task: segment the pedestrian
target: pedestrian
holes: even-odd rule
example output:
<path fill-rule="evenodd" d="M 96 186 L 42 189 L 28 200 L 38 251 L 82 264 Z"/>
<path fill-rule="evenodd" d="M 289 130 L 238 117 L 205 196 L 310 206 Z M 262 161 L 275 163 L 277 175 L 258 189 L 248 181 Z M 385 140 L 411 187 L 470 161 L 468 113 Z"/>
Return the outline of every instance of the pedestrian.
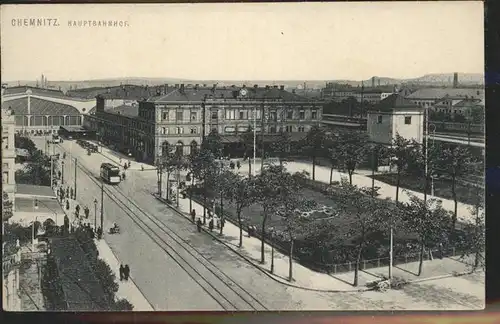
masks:
<path fill-rule="evenodd" d="M 99 226 L 97 230 L 97 237 L 99 241 L 102 237 L 103 231 L 102 233 L 102 228 Z"/>
<path fill-rule="evenodd" d="M 202 232 L 201 231 L 202 222 L 200 218 L 199 217 L 196 223 L 198 232 Z"/>
<path fill-rule="evenodd" d="M 128 281 L 130 273 L 130 269 L 128 265 L 125 265 L 124 270 L 124 277 L 126 281 Z"/>
<path fill-rule="evenodd" d="M 238 160 L 236 165 L 238 170 L 242 167 L 241 166 L 240 160 L 239 162 Z"/>
<path fill-rule="evenodd" d="M 230 169 L 233 170 L 235 169 L 235 165 L 233 161 L 231 161 L 230 164 Z"/>
<path fill-rule="evenodd" d="M 223 217 L 220 221 L 220 228 L 223 229 L 225 224 L 225 220 Z"/>
<path fill-rule="evenodd" d="M 441 242 L 438 244 L 439 258 L 439 259 L 443 259 L 444 254 L 443 249 L 443 244 Z"/>
<path fill-rule="evenodd" d="M 124 277 L 125 268 L 124 267 L 121 263 L 120 265 L 119 272 L 120 281 L 122 281 Z"/>
<path fill-rule="evenodd" d="M 196 213 L 195 209 L 192 209 L 190 213 L 192 221 L 195 222 L 196 214 Z"/>
<path fill-rule="evenodd" d="M 209 222 L 209 229 L 211 232 L 214 228 L 214 220 L 212 217 Z"/>

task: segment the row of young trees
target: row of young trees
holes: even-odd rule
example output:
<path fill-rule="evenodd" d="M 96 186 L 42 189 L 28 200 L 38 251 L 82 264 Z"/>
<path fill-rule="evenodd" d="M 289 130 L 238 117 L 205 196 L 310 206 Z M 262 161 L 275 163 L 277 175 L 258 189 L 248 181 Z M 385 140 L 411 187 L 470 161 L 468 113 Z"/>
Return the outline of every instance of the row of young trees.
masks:
<path fill-rule="evenodd" d="M 399 200 L 399 178 L 413 168 L 423 170 L 426 162 L 429 173 L 448 172 L 454 183 L 458 177 L 466 172 L 472 159 L 467 149 L 461 148 L 434 146 L 425 154 L 425 147 L 415 142 L 397 136 L 389 148 L 370 144 L 364 134 L 357 132 L 326 133 L 322 128 L 313 128 L 301 143 L 304 152 L 313 158 L 313 179 L 315 179 L 316 158 L 324 157 L 325 150 L 331 162 L 331 168 L 348 171 L 349 181 L 333 187 L 332 198 L 337 201 L 342 212 L 353 217 L 351 224 L 339 223 L 335 217 L 328 217 L 323 220 L 311 220 L 302 216 L 314 210 L 316 204 L 299 193 L 309 175 L 305 173 L 289 174 L 283 166 L 283 162 L 289 156 L 291 143 L 287 133 L 280 134 L 271 146 L 273 154 L 279 158 L 280 164 L 266 167 L 255 178 L 249 169 L 248 178 L 230 171 L 222 162 L 223 148 L 220 136 L 214 132 L 207 136 L 199 149 L 193 151 L 185 158 L 168 147 L 163 157 L 163 170 L 170 172 L 181 169 L 188 170 L 188 178 L 191 182 L 190 199 L 195 186 L 202 191 L 204 206 L 208 206 L 208 197 L 219 196 L 221 210 L 220 217 L 224 218 L 223 206 L 225 200 L 231 203 L 235 211 L 240 232 L 239 245 L 243 243 L 244 210 L 255 203 L 262 207 L 260 227 L 261 242 L 261 262 L 265 263 L 264 244 L 270 218 L 280 219 L 281 229 L 275 233 L 278 239 L 290 243 L 290 281 L 292 276 L 293 241 L 310 237 L 327 229 L 330 233 L 327 246 L 339 246 L 341 237 L 352 236 L 350 252 L 355 251 L 354 258 L 358 264 L 365 250 L 376 243 L 372 239 L 389 227 L 399 231 L 403 230 L 417 235 L 422 251 L 426 245 L 434 244 L 438 236 L 445 237 L 455 228 L 456 210 L 451 217 L 436 200 L 412 198 L 408 204 L 399 204 L 378 199 L 377 188 L 358 188 L 352 184 L 352 175 L 360 164 L 370 158 L 375 170 L 377 160 L 385 158 L 395 167 L 398 180 L 395 203 Z M 247 133 L 241 137 L 247 151 L 253 150 L 253 134 Z M 482 224 L 479 216 L 477 224 L 471 225 L 476 231 Z M 482 244 L 475 244 L 475 250 L 479 249 Z M 479 242 L 470 238 L 466 242 Z M 345 234 L 346 227 L 352 231 Z M 473 250 L 471 245 L 464 250 Z"/>

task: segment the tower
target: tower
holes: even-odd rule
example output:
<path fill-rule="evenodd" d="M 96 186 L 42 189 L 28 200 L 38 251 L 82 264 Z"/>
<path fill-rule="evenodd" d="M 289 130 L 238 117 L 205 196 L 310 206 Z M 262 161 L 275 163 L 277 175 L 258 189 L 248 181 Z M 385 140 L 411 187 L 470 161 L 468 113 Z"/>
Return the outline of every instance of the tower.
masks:
<path fill-rule="evenodd" d="M 376 87 L 375 86 L 375 76 L 373 76 L 371 82 L 372 80 L 372 88 Z"/>
<path fill-rule="evenodd" d="M 453 78 L 453 88 L 458 88 L 458 73 L 455 72 Z"/>

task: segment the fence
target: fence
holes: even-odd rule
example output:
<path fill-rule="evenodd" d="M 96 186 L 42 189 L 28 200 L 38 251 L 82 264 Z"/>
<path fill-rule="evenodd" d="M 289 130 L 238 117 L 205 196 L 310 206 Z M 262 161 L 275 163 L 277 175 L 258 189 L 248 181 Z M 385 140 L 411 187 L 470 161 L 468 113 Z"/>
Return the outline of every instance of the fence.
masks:
<path fill-rule="evenodd" d="M 388 256 L 384 258 L 380 258 L 365 260 L 361 260 L 359 266 L 359 270 L 365 270 L 369 269 L 382 267 L 389 266 L 390 260 Z M 331 264 L 325 265 L 329 270 L 331 274 L 345 273 L 346 272 L 354 271 L 356 264 L 355 262 L 349 262 L 341 264 Z M 398 265 L 405 264 L 413 262 L 418 262 L 420 259 L 420 253 L 407 253 L 403 255 L 394 256 L 393 261 L 393 265 Z M 443 251 L 443 257 L 455 257 L 462 256 L 463 252 L 453 247 Z M 424 261 L 432 260 L 435 255 L 440 255 L 439 250 L 435 249 L 428 250 L 428 248 L 424 254 Z"/>

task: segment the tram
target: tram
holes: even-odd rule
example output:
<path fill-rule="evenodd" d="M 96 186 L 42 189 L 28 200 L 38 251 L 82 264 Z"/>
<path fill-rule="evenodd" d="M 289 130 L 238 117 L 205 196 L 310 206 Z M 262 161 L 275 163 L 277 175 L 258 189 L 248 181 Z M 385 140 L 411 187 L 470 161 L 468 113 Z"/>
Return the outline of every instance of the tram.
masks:
<path fill-rule="evenodd" d="M 120 183 L 121 179 L 120 174 L 120 168 L 110 163 L 102 163 L 101 166 L 100 171 L 100 175 L 101 179 L 110 184 L 116 184 Z"/>
<path fill-rule="evenodd" d="M 52 136 L 52 143 L 57 144 L 61 143 L 61 138 L 58 136 L 60 135 L 54 134 Z"/>

